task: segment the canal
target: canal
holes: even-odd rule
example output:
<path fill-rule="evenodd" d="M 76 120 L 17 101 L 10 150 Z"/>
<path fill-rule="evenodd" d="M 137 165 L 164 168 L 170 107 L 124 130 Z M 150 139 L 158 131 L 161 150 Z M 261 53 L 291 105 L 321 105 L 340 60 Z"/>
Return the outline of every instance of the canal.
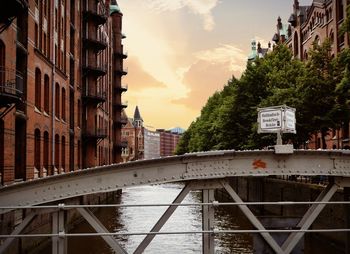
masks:
<path fill-rule="evenodd" d="M 113 208 L 104 208 L 97 211 L 96 215 L 107 228 L 111 232 L 148 232 L 166 209 L 166 207 L 115 207 Z M 116 199 L 116 203 L 123 204 L 171 203 L 183 187 L 181 184 L 165 184 L 167 185 L 143 186 L 123 190 L 122 195 Z M 157 235 L 146 249 L 144 253 L 152 253 L 156 254 L 160 253 L 175 254 L 181 253 L 185 254 L 202 253 L 201 234 L 185 235 Z M 180 206 L 164 226 L 161 231 L 201 231 L 201 206 Z M 215 253 L 254 253 L 253 236 L 249 234 L 220 234 L 215 236 Z M 215 230 L 234 229 L 252 229 L 245 216 L 236 208 L 218 207 L 215 210 Z M 99 237 L 70 237 L 68 240 L 68 253 L 101 254 L 109 254 L 113 252 L 103 240 Z M 343 253 L 337 251 L 334 246 L 328 245 L 314 239 L 307 237 L 309 244 L 305 244 L 305 250 L 301 253 Z M 130 235 L 128 236 L 118 237 L 118 241 L 128 253 L 132 253 L 145 236 Z M 183 203 L 197 203 L 201 202 L 201 192 L 191 192 L 186 198 Z M 95 232 L 87 223 L 82 223 L 70 233 L 85 232 Z"/>
<path fill-rule="evenodd" d="M 117 208 L 104 208 L 97 211 L 96 215 L 107 228 L 112 232 L 148 232 L 153 226 L 166 209 L 166 207 L 121 207 Z M 121 204 L 139 204 L 162 203 L 171 203 L 183 187 L 183 185 L 177 184 L 165 184 L 167 185 L 143 186 L 123 190 L 122 194 L 116 201 Z M 202 239 L 200 234 L 192 235 L 157 235 L 143 253 L 159 253 L 176 254 L 181 253 L 185 254 L 201 253 L 202 243 Z M 201 206 L 179 206 L 169 220 L 162 229 L 162 231 L 201 231 Z M 220 235 L 214 239 L 217 253 L 252 253 L 253 245 L 250 235 Z M 101 238 L 97 237 L 73 237 L 68 239 L 68 254 L 78 253 L 105 254 L 113 253 Z M 230 212 L 222 208 L 218 208 L 215 215 L 216 223 L 216 229 L 234 229 L 245 225 L 249 229 L 249 222 L 242 216 L 238 217 L 230 215 Z M 118 237 L 119 242 L 128 253 L 132 253 L 145 236 L 128 236 Z M 201 202 L 201 192 L 191 192 L 182 203 L 197 203 Z M 71 233 L 84 232 L 94 232 L 87 223 L 82 223 Z"/>

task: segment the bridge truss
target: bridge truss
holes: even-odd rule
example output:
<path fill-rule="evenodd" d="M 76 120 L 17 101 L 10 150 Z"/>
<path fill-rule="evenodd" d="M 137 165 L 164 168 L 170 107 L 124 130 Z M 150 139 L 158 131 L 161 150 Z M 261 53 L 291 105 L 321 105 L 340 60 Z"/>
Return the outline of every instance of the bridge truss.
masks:
<path fill-rule="evenodd" d="M 259 233 L 276 253 L 290 253 L 306 232 L 313 232 L 309 228 L 338 189 L 350 187 L 350 153 L 346 151 L 316 151 L 296 150 L 294 151 L 218 151 L 189 154 L 153 160 L 148 160 L 98 167 L 13 185 L 0 188 L 0 213 L 5 213 L 14 209 L 25 209 L 29 211 L 21 224 L 9 235 L 1 235 L 5 240 L 0 247 L 0 253 L 4 253 L 15 238 L 23 237 L 48 236 L 52 237 L 52 253 L 66 253 L 66 238 L 73 235 L 66 233 L 65 227 L 64 214 L 68 209 L 76 209 L 106 242 L 117 253 L 127 253 L 121 246 L 114 237 L 118 232 L 111 234 L 85 205 L 73 206 L 64 205 L 64 200 L 72 197 L 103 192 L 108 192 L 139 185 L 173 182 L 186 182 L 185 186 L 155 225 L 150 232 L 139 232 L 134 234 L 142 234 L 146 235 L 134 253 L 142 253 L 157 234 L 164 234 L 160 230 L 189 192 L 195 190 L 202 190 L 203 199 L 202 208 L 202 232 L 177 232 L 181 233 L 202 233 L 203 247 L 203 253 L 214 253 L 214 235 L 222 233 L 244 233 L 244 230 L 234 230 L 222 232 L 214 230 L 214 206 L 226 204 L 215 201 L 214 194 L 214 189 L 225 189 L 239 208 L 255 228 L 245 233 Z M 328 185 L 311 205 L 294 230 L 283 230 L 290 233 L 286 241 L 280 246 L 270 234 L 273 230 L 267 230 L 250 209 L 237 193 L 228 182 L 227 178 L 241 176 L 278 176 L 281 175 L 326 175 L 331 179 Z M 20 234 L 39 213 L 52 213 L 52 234 L 26 235 Z M 57 206 L 48 206 L 44 204 L 58 200 L 61 204 Z M 292 205 L 292 203 L 275 202 L 276 205 Z M 338 231 L 349 232 L 349 229 L 332 229 Z"/>

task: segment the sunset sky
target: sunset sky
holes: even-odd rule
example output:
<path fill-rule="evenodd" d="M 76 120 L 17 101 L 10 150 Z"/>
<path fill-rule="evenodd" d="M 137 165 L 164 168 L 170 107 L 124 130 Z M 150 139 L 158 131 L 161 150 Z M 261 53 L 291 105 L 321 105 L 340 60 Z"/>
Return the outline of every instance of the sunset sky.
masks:
<path fill-rule="evenodd" d="M 128 37 L 123 40 L 124 48 L 128 53 L 128 57 L 124 64 L 128 69 L 128 75 L 123 78 L 123 83 L 128 84 L 129 90 L 123 95 L 123 99 L 128 101 L 127 115 L 131 118 L 137 104 L 146 126 L 156 128 L 169 128 L 177 126 L 185 128 L 200 115 L 200 110 L 205 104 L 209 96 L 221 89 L 233 75 L 239 77 L 245 68 L 247 57 L 250 52 L 250 43 L 253 38 L 261 42 L 265 48 L 276 30 L 277 17 L 281 16 L 283 23 L 287 23 L 287 19 L 292 11 L 293 0 L 190 0 L 118 0 L 123 16 L 123 33 Z M 311 4 L 311 0 L 300 1 L 300 5 Z"/>

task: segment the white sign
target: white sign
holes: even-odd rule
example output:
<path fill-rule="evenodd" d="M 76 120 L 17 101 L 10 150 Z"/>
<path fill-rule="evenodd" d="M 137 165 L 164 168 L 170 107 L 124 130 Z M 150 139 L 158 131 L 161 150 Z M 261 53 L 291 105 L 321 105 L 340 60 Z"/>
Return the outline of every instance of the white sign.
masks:
<path fill-rule="evenodd" d="M 275 133 L 279 132 L 286 133 L 296 133 L 295 109 L 283 105 L 279 106 L 264 108 L 258 108 L 258 125 L 259 123 L 258 133 Z"/>
<path fill-rule="evenodd" d="M 282 125 L 282 111 L 280 110 L 270 110 L 266 111 L 261 111 L 260 114 L 260 126 L 262 130 L 272 130 L 281 129 Z"/>
<path fill-rule="evenodd" d="M 295 130 L 296 121 L 295 120 L 295 111 L 288 109 L 286 109 L 285 114 L 285 122 L 286 126 L 285 127 L 290 130 Z"/>

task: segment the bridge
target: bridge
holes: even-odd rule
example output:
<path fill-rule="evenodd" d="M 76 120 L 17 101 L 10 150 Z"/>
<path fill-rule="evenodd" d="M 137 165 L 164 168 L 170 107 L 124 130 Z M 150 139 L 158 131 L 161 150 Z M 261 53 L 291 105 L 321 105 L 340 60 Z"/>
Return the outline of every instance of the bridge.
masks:
<path fill-rule="evenodd" d="M 222 233 L 258 233 L 276 253 L 290 253 L 306 232 L 313 232 L 310 227 L 326 205 L 331 204 L 330 200 L 338 189 L 350 187 L 350 151 L 344 150 L 294 150 L 284 146 L 276 146 L 274 150 L 234 151 L 235 150 L 202 152 L 151 160 L 144 160 L 96 167 L 6 186 L 0 189 L 0 215 L 16 209 L 27 209 L 26 216 L 23 221 L 11 234 L 0 236 L 4 240 L 0 248 L 0 253 L 4 253 L 15 238 L 42 236 L 52 237 L 52 253 L 66 253 L 66 238 L 72 235 L 65 231 L 64 212 L 69 209 L 76 209 L 88 222 L 116 253 L 127 253 L 113 236 L 119 234 L 109 232 L 89 209 L 88 205 L 65 205 L 64 200 L 74 197 L 90 194 L 115 191 L 135 186 L 177 182 L 186 182 L 185 186 L 155 225 L 150 232 L 139 232 L 134 234 L 142 234 L 146 235 L 134 253 L 142 253 L 156 235 L 165 232 L 158 232 L 178 207 L 189 192 L 193 190 L 203 190 L 202 213 L 202 232 L 177 232 L 181 233 L 202 233 L 203 247 L 203 253 L 214 253 L 214 235 Z M 311 205 L 294 230 L 275 231 L 275 232 L 290 233 L 286 241 L 281 245 L 271 236 L 272 230 L 267 230 L 249 208 L 252 203 L 245 203 L 229 183 L 227 179 L 232 177 L 289 176 L 312 176 L 324 175 L 329 177 L 329 183 L 320 194 L 314 202 L 305 202 Z M 255 229 L 250 231 L 238 230 L 219 232 L 213 228 L 215 206 L 227 204 L 216 202 L 214 195 L 214 189 L 225 189 L 234 201 L 231 205 L 237 205 L 249 220 Z M 52 234 L 29 235 L 21 234 L 37 215 L 43 213 L 52 213 Z M 276 205 L 290 205 L 294 203 L 281 201 L 269 203 Z M 329 232 L 349 232 L 349 229 L 330 229 Z M 55 201 L 59 205 L 51 205 Z M 265 203 L 255 203 L 260 205 Z"/>

